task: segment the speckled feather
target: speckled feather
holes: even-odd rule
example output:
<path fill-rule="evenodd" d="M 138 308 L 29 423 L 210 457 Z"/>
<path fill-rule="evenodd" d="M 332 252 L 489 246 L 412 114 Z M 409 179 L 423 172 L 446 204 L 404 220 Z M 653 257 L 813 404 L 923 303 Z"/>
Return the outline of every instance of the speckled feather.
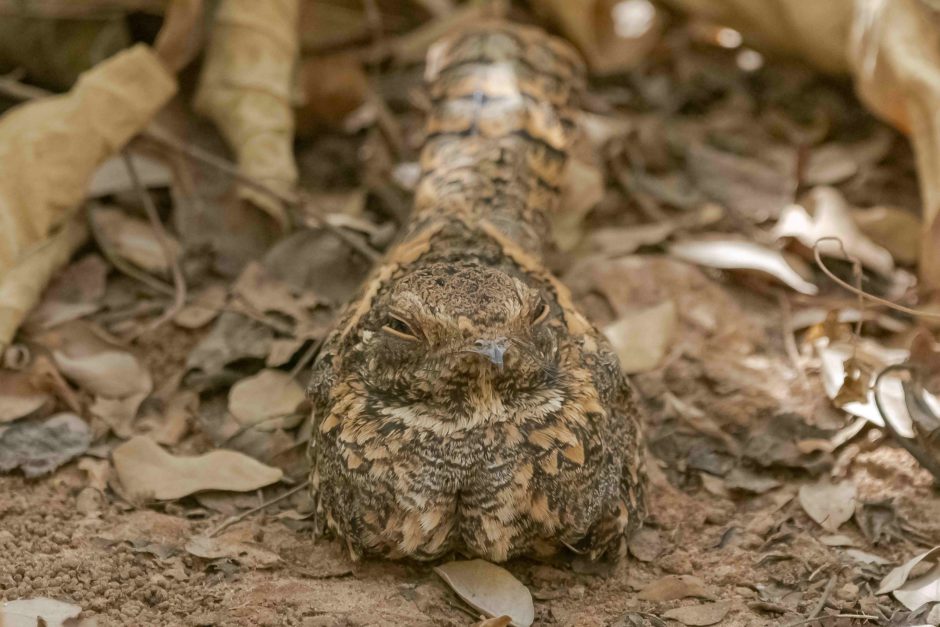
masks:
<path fill-rule="evenodd" d="M 541 263 L 542 247 L 548 237 L 547 214 L 556 209 L 569 146 L 578 132 L 571 109 L 584 83 L 582 64 L 568 45 L 533 28 L 497 22 L 465 30 L 436 44 L 428 55 L 427 77 L 432 103 L 421 161 L 423 170 L 410 223 L 328 337 L 316 361 L 309 391 L 314 409 L 311 482 L 319 530 L 328 529 L 344 540 L 353 556 L 429 559 L 454 551 L 499 561 L 521 554 L 548 555 L 565 547 L 597 557 L 616 557 L 645 514 L 645 490 L 638 409 L 610 345 L 573 305 L 569 292 Z"/>

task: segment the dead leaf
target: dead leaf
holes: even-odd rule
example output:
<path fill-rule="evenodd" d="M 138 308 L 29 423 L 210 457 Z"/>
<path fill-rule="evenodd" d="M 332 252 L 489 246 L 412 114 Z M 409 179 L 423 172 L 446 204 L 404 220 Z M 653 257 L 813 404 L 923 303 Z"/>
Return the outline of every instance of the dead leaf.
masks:
<path fill-rule="evenodd" d="M 934 341 L 932 333 L 922 328 L 911 340 L 909 362 L 918 369 L 924 389 L 931 394 L 940 395 L 940 344 Z"/>
<path fill-rule="evenodd" d="M 229 390 L 228 410 L 242 426 L 256 426 L 264 430 L 279 428 L 289 428 L 284 421 L 298 416 L 298 409 L 305 400 L 305 391 L 288 373 L 279 370 L 265 369 L 254 376 L 241 380 Z"/>
<path fill-rule="evenodd" d="M 913 212 L 896 207 L 886 206 L 878 206 L 865 209 L 856 209 L 851 213 L 856 224 L 862 232 L 875 243 L 888 250 L 897 262 L 904 265 L 915 265 L 920 257 L 921 234 L 922 228 L 920 219 Z"/>
<path fill-rule="evenodd" d="M 581 137 L 573 149 L 573 157 L 568 161 L 565 169 L 560 202 L 561 210 L 550 215 L 553 240 L 562 251 L 572 250 L 583 237 L 583 222 L 588 213 L 603 199 L 605 187 L 604 174 L 593 152 L 588 150 L 586 138 Z"/>
<path fill-rule="evenodd" d="M 275 553 L 270 551 L 255 543 L 239 541 L 229 536 L 224 536 L 213 538 L 202 536 L 194 536 L 187 542 L 185 549 L 188 553 L 204 559 L 230 558 L 249 568 L 263 569 L 270 568 L 278 564 L 282 559 Z"/>
<path fill-rule="evenodd" d="M 365 103 L 369 93 L 369 80 L 362 66 L 361 60 L 350 54 L 339 54 L 327 56 L 303 58 L 299 72 L 299 82 L 303 100 L 297 107 L 297 119 L 298 135 L 309 135 L 323 125 L 338 127 L 348 115 Z"/>
<path fill-rule="evenodd" d="M 0 241 L 0 326 L 0 345 L 8 343 L 26 312 L 35 305 L 45 284 L 88 236 L 84 221 L 76 215 L 76 209 L 86 193 L 88 182 L 98 165 L 140 131 L 175 92 L 175 82 L 145 45 L 141 44 L 119 53 L 85 73 L 67 95 L 40 99 L 12 109 L 0 119 L 0 222 L 4 236 Z"/>
<path fill-rule="evenodd" d="M 156 428 L 149 434 L 157 443 L 165 445 L 174 445 L 180 442 L 189 429 L 194 416 L 198 412 L 199 402 L 198 394 L 190 390 L 182 390 L 174 394 L 167 403 L 161 420 Z"/>
<path fill-rule="evenodd" d="M 663 20 L 657 8 L 648 0 L 550 0 L 539 4 L 547 10 L 564 34 L 576 44 L 584 56 L 592 72 L 601 75 L 620 73 L 636 67 L 659 40 L 663 29 Z"/>
<path fill-rule="evenodd" d="M 817 286 L 805 279 L 787 260 L 781 252 L 752 242 L 737 240 L 705 239 L 701 240 L 687 240 L 673 243 L 667 248 L 670 254 L 690 263 L 727 270 L 752 270 L 766 273 L 775 277 L 793 289 L 803 294 L 813 295 L 819 292 Z"/>
<path fill-rule="evenodd" d="M 181 327 L 189 329 L 196 329 L 204 327 L 218 317 L 226 303 L 228 292 L 223 284 L 212 284 L 197 292 L 189 302 L 174 316 L 173 321 Z"/>
<path fill-rule="evenodd" d="M 4 627 L 37 627 L 41 624 L 45 627 L 64 627 L 72 624 L 71 619 L 76 619 L 83 609 L 79 606 L 45 597 L 10 601 L 0 604 L 0 624 Z"/>
<path fill-rule="evenodd" d="M 707 589 L 702 580 L 697 577 L 689 575 L 668 575 L 653 582 L 642 589 L 637 595 L 638 599 L 657 602 L 671 601 L 689 597 L 696 597 L 712 600 L 716 597 Z"/>
<path fill-rule="evenodd" d="M 534 620 L 534 606 L 531 595 L 527 588 L 505 569 L 483 560 L 476 560 L 447 562 L 433 569 L 454 591 L 457 595 L 475 609 L 490 617 L 508 616 L 512 617 L 512 624 L 518 627 L 528 627 Z"/>
<path fill-rule="evenodd" d="M 777 238 L 792 237 L 811 250 L 821 238 L 836 237 L 843 243 L 841 247 L 837 241 L 820 242 L 818 248 L 823 255 L 844 259 L 843 248 L 850 257 L 855 257 L 865 266 L 889 278 L 894 270 L 894 262 L 889 251 L 871 241 L 858 227 L 853 219 L 851 209 L 842 194 L 835 188 L 823 186 L 812 189 L 804 205 L 789 205 L 783 212 L 773 231 Z"/>
<path fill-rule="evenodd" d="M 165 254 L 155 231 L 150 223 L 128 215 L 120 209 L 103 206 L 96 206 L 89 211 L 97 232 L 107 243 L 107 247 L 120 257 L 149 272 L 163 276 L 169 276 L 170 263 Z M 181 250 L 179 243 L 167 233 L 169 246 L 175 257 L 179 257 Z"/>
<path fill-rule="evenodd" d="M 289 317 L 297 324 L 310 318 L 307 308 L 315 306 L 318 300 L 314 294 L 309 292 L 299 293 L 286 283 L 273 276 L 268 272 L 258 262 L 251 262 L 245 268 L 233 286 L 233 293 L 241 299 L 255 311 L 260 312 L 277 312 Z"/>
<path fill-rule="evenodd" d="M 668 300 L 657 305 L 622 316 L 615 322 L 605 327 L 604 332 L 617 354 L 624 372 L 630 374 L 653 370 L 661 363 L 667 352 L 676 330 L 678 320 L 674 301 Z"/>
<path fill-rule="evenodd" d="M 214 14 L 212 36 L 206 51 L 194 104 L 197 111 L 213 120 L 236 154 L 240 171 L 284 194 L 292 194 L 297 180 L 297 170 L 292 146 L 294 125 L 291 98 L 293 73 L 298 54 L 298 28 L 299 2 L 295 0 L 272 0 L 264 3 L 251 0 L 222 0 Z M 282 202 L 243 185 L 239 194 L 267 213 L 285 231 L 291 220 Z"/>
<path fill-rule="evenodd" d="M 725 478 L 725 486 L 729 489 L 734 490 L 738 490 L 755 494 L 763 494 L 780 486 L 780 481 L 766 476 L 759 475 L 739 466 L 732 469 Z"/>
<path fill-rule="evenodd" d="M 882 580 L 881 584 L 875 594 L 880 595 L 893 592 L 904 585 L 911 573 L 922 561 L 927 560 L 934 561 L 940 552 L 940 545 L 913 558 L 889 572 Z"/>
<path fill-rule="evenodd" d="M 628 546 L 631 555 L 640 561 L 645 562 L 652 562 L 660 556 L 664 550 L 663 541 L 660 532 L 645 526 L 635 533 L 630 539 Z"/>
<path fill-rule="evenodd" d="M 154 43 L 155 52 L 171 70 L 178 73 L 188 65 L 200 52 L 204 37 L 204 0 L 172 0 L 167 7 L 163 23 Z"/>
<path fill-rule="evenodd" d="M 501 617 L 488 618 L 473 624 L 472 627 L 508 627 L 512 622 L 512 618 L 508 616 L 499 616 Z"/>
<path fill-rule="evenodd" d="M 0 472 L 8 472 L 19 467 L 26 477 L 35 477 L 47 474 L 86 451 L 92 440 L 92 433 L 86 422 L 72 413 L 61 413 L 44 420 L 21 421 L 8 426 L 0 427 Z"/>
<path fill-rule="evenodd" d="M 855 542 L 848 536 L 843 534 L 828 534 L 817 537 L 817 539 L 824 545 L 832 547 L 847 547 L 855 546 Z"/>
<path fill-rule="evenodd" d="M 836 484 L 831 483 L 825 478 L 814 484 L 804 484 L 799 491 L 799 502 L 808 515 L 825 529 L 830 532 L 835 532 L 842 524 L 850 519 L 855 512 L 856 500 L 856 488 L 851 482 L 847 481 Z"/>
<path fill-rule="evenodd" d="M 39 306 L 32 310 L 24 325 L 27 334 L 34 334 L 75 319 L 83 317 L 100 309 L 102 299 L 105 293 L 109 268 L 106 262 L 96 254 L 89 254 L 78 261 L 69 265 L 52 283 L 44 293 L 42 301 Z"/>
<path fill-rule="evenodd" d="M 224 450 L 218 450 L 194 457 L 173 456 L 165 451 L 151 439 L 143 436 L 136 436 L 113 450 L 113 461 L 118 477 L 125 488 L 131 495 L 143 495 L 162 500 L 176 499 L 204 490 L 251 491 L 279 481 L 283 474 L 281 470 L 264 465 L 240 453 Z"/>
<path fill-rule="evenodd" d="M 92 199 L 96 199 L 106 196 L 131 191 L 135 189 L 123 157 L 119 155 L 105 160 L 94 173 L 88 188 L 87 196 Z M 146 188 L 168 188 L 173 180 L 173 174 L 169 167 L 162 162 L 146 155 L 134 153 L 134 167 L 142 184 Z"/>
<path fill-rule="evenodd" d="M 13 421 L 27 416 L 36 412 L 50 403 L 51 397 L 47 392 L 37 387 L 28 374 L 4 369 L 0 369 L 0 424 Z"/>
<path fill-rule="evenodd" d="M 719 602 L 705 604 L 679 607 L 668 610 L 661 615 L 665 618 L 678 621 L 689 626 L 706 626 L 716 624 L 723 620 L 731 608 L 732 601 L 717 601 Z"/>
<path fill-rule="evenodd" d="M 875 554 L 852 548 L 848 548 L 845 552 L 849 557 L 858 562 L 864 564 L 869 564 L 886 565 L 892 563 L 888 560 Z"/>

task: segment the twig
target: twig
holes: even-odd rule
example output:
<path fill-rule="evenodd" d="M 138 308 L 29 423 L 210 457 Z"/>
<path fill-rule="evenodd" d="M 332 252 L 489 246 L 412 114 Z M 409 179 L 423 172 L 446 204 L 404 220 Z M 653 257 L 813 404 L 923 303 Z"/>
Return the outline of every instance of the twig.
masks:
<path fill-rule="evenodd" d="M 786 625 L 785 627 L 796 627 L 809 624 L 820 620 L 820 622 L 832 619 L 846 618 L 870 620 L 880 620 L 880 617 L 871 615 L 861 614 L 837 614 L 820 617 L 814 617 L 800 620 Z"/>
<path fill-rule="evenodd" d="M 256 507 L 234 516 L 230 517 L 214 528 L 205 535 L 208 537 L 213 537 L 230 526 L 268 507 L 284 500 L 303 489 L 308 487 L 309 482 L 304 482 L 292 488 L 286 492 Z"/>
<path fill-rule="evenodd" d="M 809 392 L 811 389 L 809 381 L 800 362 L 800 354 L 794 337 L 794 333 L 790 303 L 785 294 L 781 291 L 777 291 L 777 295 L 782 317 L 782 331 L 784 347 L 787 354 L 797 374 L 804 392 Z"/>
<path fill-rule="evenodd" d="M 832 273 L 822 260 L 819 245 L 825 241 L 835 241 L 839 243 L 846 260 L 855 263 L 859 263 L 857 258 L 848 255 L 840 238 L 831 236 L 818 239 L 813 247 L 814 257 L 817 264 L 826 276 L 845 289 L 860 297 L 887 307 L 891 309 L 917 317 L 933 319 L 940 319 L 940 313 L 936 313 L 922 310 L 913 309 L 873 295 L 849 284 Z"/>
<path fill-rule="evenodd" d="M 322 340 L 314 341 L 302 355 L 295 366 L 292 369 L 289 374 L 291 379 L 296 379 L 301 370 L 305 368 L 313 358 L 321 346 L 322 344 Z"/>
<path fill-rule="evenodd" d="M 932 475 L 936 484 L 940 485 L 940 460 L 935 459 L 929 454 L 916 445 L 908 438 L 898 433 L 890 421 L 881 401 L 881 379 L 890 373 L 899 372 L 910 372 L 910 366 L 903 364 L 895 364 L 885 368 L 876 376 L 873 386 L 875 404 L 882 418 L 886 428 L 897 443 L 916 459 L 918 463 Z"/>
<path fill-rule="evenodd" d="M 820 598 L 808 616 L 809 619 L 814 619 L 821 613 L 832 592 L 837 581 L 837 575 L 833 573 L 830 577 L 824 589 Z"/>
<path fill-rule="evenodd" d="M 167 263 L 170 267 L 174 286 L 174 298 L 173 302 L 162 315 L 148 325 L 141 333 L 153 331 L 172 318 L 185 306 L 187 297 L 187 286 L 176 254 L 175 254 L 152 199 L 150 195 L 141 182 L 138 172 L 130 154 L 125 149 L 121 154 L 133 186 L 142 203 L 146 214 L 154 231 Z"/>

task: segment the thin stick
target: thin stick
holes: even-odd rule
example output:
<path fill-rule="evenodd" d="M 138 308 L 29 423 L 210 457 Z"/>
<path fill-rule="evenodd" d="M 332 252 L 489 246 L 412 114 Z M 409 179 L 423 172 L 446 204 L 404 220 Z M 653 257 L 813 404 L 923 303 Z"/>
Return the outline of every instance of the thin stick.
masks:
<path fill-rule="evenodd" d="M 794 333 L 790 303 L 786 296 L 782 291 L 778 291 L 777 295 L 782 317 L 782 333 L 785 350 L 797 374 L 804 392 L 810 392 L 811 389 L 809 381 L 800 362 L 800 354 L 794 337 Z"/>
<path fill-rule="evenodd" d="M 219 525 L 207 533 L 207 537 L 213 537 L 230 526 L 268 507 L 284 500 L 309 486 L 309 482 L 304 482 L 292 488 L 286 492 L 258 506 L 240 514 L 228 518 Z"/>
<path fill-rule="evenodd" d="M 169 237 L 164 228 L 152 199 L 150 195 L 141 182 L 138 172 L 130 154 L 125 149 L 121 155 L 134 188 L 142 203 L 146 214 L 154 231 L 167 263 L 170 267 L 174 286 L 174 300 L 164 313 L 146 327 L 141 333 L 153 331 L 172 318 L 185 306 L 187 298 L 187 286 L 177 256 L 174 252 L 170 242 Z"/>
<path fill-rule="evenodd" d="M 797 627 L 809 624 L 816 621 L 820 621 L 820 622 L 833 619 L 846 618 L 872 620 L 880 620 L 880 617 L 871 615 L 861 614 L 837 614 L 820 617 L 814 617 L 801 620 L 788 624 L 784 627 Z"/>
<path fill-rule="evenodd" d="M 820 598 L 812 610 L 808 617 L 810 620 L 816 618 L 822 611 L 832 592 L 837 581 L 837 575 L 833 574 L 830 577 L 824 589 Z"/>
<path fill-rule="evenodd" d="M 291 379 L 296 379 L 301 370 L 303 370 L 310 362 L 322 344 L 322 339 L 318 341 L 314 341 L 303 354 L 300 358 L 297 363 L 292 369 L 289 374 Z"/>
<path fill-rule="evenodd" d="M 853 286 L 834 275 L 822 261 L 819 246 L 824 241 L 835 241 L 839 243 L 846 260 L 857 263 L 857 259 L 847 254 L 840 238 L 830 236 L 818 239 L 813 247 L 814 257 L 817 264 L 824 273 L 828 277 L 840 286 L 858 296 L 897 311 L 921 318 L 940 319 L 940 313 L 931 312 L 909 308 L 873 295 Z"/>

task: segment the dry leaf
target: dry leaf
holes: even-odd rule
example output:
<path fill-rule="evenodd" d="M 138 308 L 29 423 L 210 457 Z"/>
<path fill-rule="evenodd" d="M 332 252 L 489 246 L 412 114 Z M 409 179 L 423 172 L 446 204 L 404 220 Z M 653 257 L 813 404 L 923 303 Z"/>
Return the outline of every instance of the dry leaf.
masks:
<path fill-rule="evenodd" d="M 193 457 L 180 457 L 169 454 L 148 437 L 137 436 L 117 447 L 112 453 L 114 465 L 121 483 L 130 494 L 147 496 L 161 500 L 176 499 L 204 490 L 248 491 L 257 489 L 279 481 L 283 474 L 281 470 L 264 465 L 245 455 L 233 451 L 219 450 Z"/>
<path fill-rule="evenodd" d="M 240 541 L 228 536 L 213 538 L 202 536 L 194 536 L 186 543 L 185 550 L 191 554 L 206 559 L 213 559 L 228 558 L 234 560 L 247 567 L 260 569 L 271 568 L 281 561 L 278 555 L 254 543 Z"/>
<path fill-rule="evenodd" d="M 604 329 L 604 333 L 612 345 L 620 360 L 622 369 L 629 374 L 648 371 L 656 368 L 662 361 L 675 334 L 678 320 L 674 301 L 668 300 L 654 306 L 625 315 Z"/>
<path fill-rule="evenodd" d="M 825 529 L 830 532 L 835 532 L 842 524 L 850 519 L 855 512 L 856 498 L 856 488 L 849 480 L 836 484 L 832 484 L 825 478 L 816 483 L 803 485 L 799 491 L 799 502 L 808 515 Z"/>
<path fill-rule="evenodd" d="M 689 626 L 706 626 L 716 624 L 723 620 L 731 608 L 731 601 L 717 601 L 719 602 L 705 604 L 679 607 L 668 610 L 661 615 L 665 618 L 678 621 Z"/>
<path fill-rule="evenodd" d="M 7 472 L 19 467 L 26 477 L 35 477 L 49 473 L 70 460 L 86 451 L 92 440 L 91 431 L 86 422 L 72 413 L 61 413 L 44 420 L 21 421 L 8 426 L 0 427 L 0 472 Z"/>
<path fill-rule="evenodd" d="M 821 254 L 838 258 L 845 258 L 845 254 L 856 258 L 865 266 L 884 276 L 891 276 L 894 269 L 894 262 L 890 252 L 870 240 L 858 227 L 853 219 L 851 209 L 841 193 L 835 188 L 822 186 L 814 188 L 810 193 L 805 205 L 789 205 L 783 212 L 773 231 L 777 238 L 792 237 L 811 250 L 821 238 L 835 237 L 842 241 L 842 246 L 836 241 L 821 242 L 818 246 Z"/>
<path fill-rule="evenodd" d="M 858 562 L 864 564 L 869 564 L 886 565 L 891 563 L 890 561 L 875 554 L 852 548 L 848 548 L 845 552 L 849 557 Z"/>
<path fill-rule="evenodd" d="M 98 310 L 101 306 L 101 301 L 105 293 L 109 268 L 106 262 L 96 254 L 91 254 L 70 265 L 56 278 L 45 292 L 41 303 L 29 315 L 25 323 L 27 334 L 33 334 L 85 316 Z"/>
<path fill-rule="evenodd" d="M 91 218 L 99 235 L 107 242 L 107 246 L 116 254 L 137 266 L 152 273 L 169 276 L 170 264 L 166 257 L 157 234 L 150 223 L 128 215 L 119 209 L 109 207 L 99 206 L 91 209 Z M 181 248 L 176 240 L 167 234 L 168 242 L 175 257 L 180 256 Z"/>
<path fill-rule="evenodd" d="M 664 548 L 662 536 L 659 531 L 646 527 L 639 530 L 631 537 L 628 546 L 631 555 L 640 561 L 645 562 L 652 562 L 662 554 Z"/>
<path fill-rule="evenodd" d="M 297 323 L 307 320 L 309 316 L 307 309 L 314 306 L 319 301 L 313 293 L 304 293 L 296 295 L 289 285 L 273 276 L 260 264 L 256 262 L 250 262 L 245 268 L 233 286 L 233 294 L 244 300 L 252 309 L 258 312 L 278 312 L 293 319 Z"/>
<path fill-rule="evenodd" d="M 154 50 L 167 67 L 178 73 L 184 68 L 197 56 L 201 49 L 204 35 L 203 31 L 204 23 L 204 0 L 171 0 L 165 12 L 163 24 L 154 43 Z"/>
<path fill-rule="evenodd" d="M 189 429 L 191 421 L 198 411 L 199 403 L 199 395 L 192 390 L 183 390 L 174 394 L 166 404 L 162 421 L 149 435 L 158 443 L 165 445 L 174 445 L 180 442 Z"/>
<path fill-rule="evenodd" d="M 36 412 L 50 403 L 51 397 L 47 392 L 37 387 L 28 374 L 4 369 L 0 369 L 0 424 L 13 421 L 27 416 Z"/>
<path fill-rule="evenodd" d="M 711 267 L 731 270 L 735 269 L 761 271 L 775 277 L 793 289 L 804 294 L 813 295 L 818 292 L 817 286 L 803 278 L 784 257 L 779 251 L 750 242 L 738 240 L 687 240 L 671 244 L 668 249 L 670 254 L 691 263 Z"/>
<path fill-rule="evenodd" d="M 175 82 L 145 45 L 137 45 L 112 57 L 81 76 L 72 91 L 65 95 L 40 99 L 9 110 L 0 120 L 0 232 L 4 233 L 0 245 L 0 345 L 8 343 L 26 312 L 37 302 L 42 289 L 54 272 L 86 238 L 85 222 L 74 214 L 84 196 L 90 179 L 98 165 L 143 128 L 176 90 Z"/>
<path fill-rule="evenodd" d="M 932 569 L 923 575 L 907 581 L 904 585 L 893 592 L 895 598 L 911 611 L 917 610 L 926 604 L 940 602 L 940 564 L 936 564 Z"/>
<path fill-rule="evenodd" d="M 921 562 L 925 560 L 935 561 L 935 559 L 940 553 L 940 545 L 915 557 L 890 571 L 881 582 L 880 586 L 876 592 L 877 595 L 886 594 L 894 591 L 901 587 L 907 580 L 914 568 Z"/>
<path fill-rule="evenodd" d="M 0 627 L 37 627 L 41 625 L 45 627 L 64 627 L 72 624 L 71 619 L 76 619 L 83 609 L 79 606 L 45 597 L 10 601 L 0 604 Z"/>
<path fill-rule="evenodd" d="M 725 478 L 725 484 L 728 489 L 739 490 L 756 494 L 763 494 L 780 486 L 781 482 L 770 477 L 762 476 L 754 473 L 742 467 L 734 467 Z"/>
<path fill-rule="evenodd" d="M 228 400 L 228 410 L 242 426 L 257 426 L 262 429 L 287 428 L 283 420 L 297 416 L 298 409 L 305 400 L 305 390 L 286 372 L 266 368 L 254 376 L 241 380 L 230 389 Z"/>
<path fill-rule="evenodd" d="M 508 616 L 499 616 L 501 617 L 488 618 L 473 624 L 472 627 L 508 627 L 512 622 L 512 618 Z"/>
<path fill-rule="evenodd" d="M 529 590 L 505 569 L 483 560 L 476 560 L 448 562 L 433 569 L 454 591 L 457 595 L 475 609 L 490 617 L 508 616 L 512 617 L 512 625 L 519 627 L 528 627 L 534 620 L 534 605 Z"/>
<path fill-rule="evenodd" d="M 303 101 L 296 107 L 298 135 L 309 135 L 321 126 L 339 126 L 349 114 L 365 103 L 369 93 L 369 81 L 360 60 L 348 53 L 321 57 L 305 58 L 302 62 L 299 73 L 300 89 L 303 95 Z"/>
<path fill-rule="evenodd" d="M 653 3 L 648 0 L 548 0 L 538 4 L 548 11 L 565 35 L 575 43 L 581 51 L 593 73 L 602 75 L 620 73 L 637 66 L 659 40 L 663 29 L 663 20 Z"/>
<path fill-rule="evenodd" d="M 293 153 L 294 124 L 291 97 L 293 73 L 298 53 L 298 0 L 222 0 L 215 13 L 212 31 L 195 100 L 195 108 L 202 114 L 211 117 L 236 153 L 240 171 L 282 193 L 291 193 L 297 180 L 297 170 Z M 282 229 L 287 229 L 290 220 L 282 202 L 248 187 L 241 187 L 240 194 L 270 215 Z"/>
<path fill-rule="evenodd" d="M 867 209 L 856 209 L 851 213 L 856 224 L 862 232 L 875 243 L 887 249 L 898 263 L 906 265 L 916 264 L 920 256 L 920 252 L 922 225 L 920 219 L 913 212 L 896 207 L 880 206 Z"/>
<path fill-rule="evenodd" d="M 135 188 L 125 161 L 122 156 L 115 156 L 104 161 L 95 172 L 89 185 L 87 196 L 93 199 L 134 190 Z M 146 188 L 169 188 L 173 180 L 173 174 L 169 167 L 162 162 L 142 154 L 133 154 L 134 165 L 142 185 Z"/>
<path fill-rule="evenodd" d="M 216 319 L 225 305 L 228 294 L 227 288 L 220 284 L 212 284 L 196 293 L 193 297 L 173 318 L 174 323 L 184 328 L 191 329 L 201 328 Z"/>
<path fill-rule="evenodd" d="M 648 601 L 659 602 L 676 600 L 688 597 L 697 597 L 711 600 L 715 597 L 705 586 L 700 578 L 688 575 L 671 575 L 660 578 L 648 585 L 637 594 L 637 598 Z"/>
<path fill-rule="evenodd" d="M 584 155 L 587 150 L 586 139 L 582 136 L 574 149 L 574 157 L 570 159 L 566 165 L 560 203 L 562 210 L 555 212 L 550 215 L 553 240 L 563 252 L 573 249 L 582 238 L 583 230 L 582 223 L 589 212 L 600 202 L 604 195 L 604 173 L 592 154 Z"/>

